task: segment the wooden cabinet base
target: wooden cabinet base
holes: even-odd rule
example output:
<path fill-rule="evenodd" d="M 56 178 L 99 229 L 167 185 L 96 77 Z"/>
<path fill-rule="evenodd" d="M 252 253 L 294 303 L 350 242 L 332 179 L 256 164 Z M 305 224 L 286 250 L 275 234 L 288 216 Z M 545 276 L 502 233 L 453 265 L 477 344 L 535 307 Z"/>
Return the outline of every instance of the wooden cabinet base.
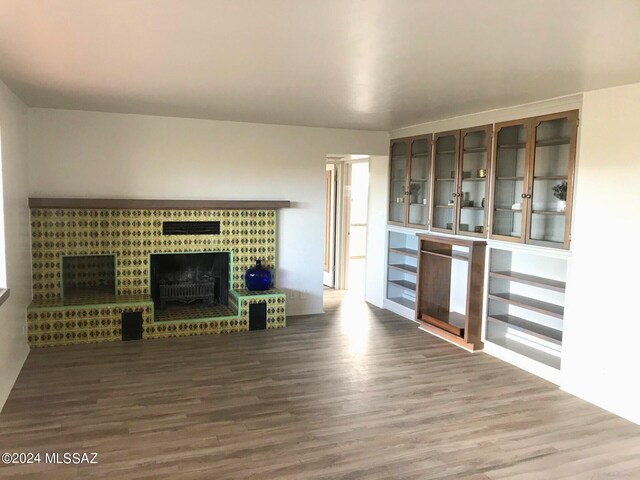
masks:
<path fill-rule="evenodd" d="M 480 341 L 473 343 L 468 343 L 462 338 L 430 324 L 421 320 L 419 329 L 456 345 L 470 352 L 482 351 L 484 344 Z"/>
<path fill-rule="evenodd" d="M 484 268 L 486 241 L 466 240 L 429 234 L 418 235 L 419 241 L 417 291 L 416 298 L 416 320 L 422 324 L 420 328 L 471 352 L 483 349 L 481 338 Z"/>

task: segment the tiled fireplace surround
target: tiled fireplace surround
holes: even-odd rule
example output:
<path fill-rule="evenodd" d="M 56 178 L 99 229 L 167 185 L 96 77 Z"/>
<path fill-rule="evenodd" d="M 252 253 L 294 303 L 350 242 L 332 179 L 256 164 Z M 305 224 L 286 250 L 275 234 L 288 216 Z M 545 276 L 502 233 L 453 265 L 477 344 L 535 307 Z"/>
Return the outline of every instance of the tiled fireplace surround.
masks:
<path fill-rule="evenodd" d="M 81 208 L 31 208 L 33 302 L 28 309 L 29 344 L 35 347 L 121 340 L 121 312 L 142 312 L 144 339 L 245 331 L 249 329 L 249 304 L 265 301 L 267 309 L 267 328 L 280 328 L 286 326 L 286 296 L 276 289 L 263 292 L 247 292 L 244 283 L 244 272 L 259 258 L 265 266 L 275 272 L 276 256 L 276 210 L 268 209 Z M 149 283 L 150 255 L 160 253 L 193 253 L 197 252 L 228 252 L 230 260 L 229 277 L 229 313 L 223 316 L 185 320 L 155 321 Z M 115 295 L 106 293 L 72 298 L 64 294 L 62 280 L 63 257 L 113 254 L 115 262 Z M 162 221 L 220 221 L 220 233 L 213 235 L 162 235 Z M 98 269 L 103 262 L 94 262 L 93 266 Z"/>

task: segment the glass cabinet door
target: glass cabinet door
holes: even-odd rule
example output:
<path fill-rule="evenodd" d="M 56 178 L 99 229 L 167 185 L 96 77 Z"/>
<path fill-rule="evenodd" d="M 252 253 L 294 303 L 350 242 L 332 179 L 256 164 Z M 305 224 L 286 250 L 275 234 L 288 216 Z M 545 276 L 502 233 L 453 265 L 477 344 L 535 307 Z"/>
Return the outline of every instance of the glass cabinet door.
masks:
<path fill-rule="evenodd" d="M 519 124 L 496 124 L 496 140 L 494 156 L 494 166 L 492 174 L 494 181 L 493 187 L 492 202 L 493 213 L 492 217 L 491 236 L 516 239 L 521 242 L 524 238 L 525 227 L 523 211 L 523 205 L 526 209 L 526 179 L 528 128 L 528 123 L 524 122 Z"/>
<path fill-rule="evenodd" d="M 441 134 L 434 136 L 435 149 L 433 163 L 433 199 L 432 222 L 432 229 L 448 232 L 453 232 L 454 228 L 454 212 L 456 207 L 457 191 L 456 177 L 457 173 L 457 158 L 458 136 L 457 132 L 450 134 Z"/>
<path fill-rule="evenodd" d="M 567 204 L 570 199 L 571 182 L 573 174 L 573 161 L 576 125 L 577 117 L 573 111 L 568 114 L 552 115 L 545 117 L 539 117 L 535 122 L 535 145 L 531 170 L 530 209 L 530 223 L 528 235 L 528 241 L 538 242 L 558 247 L 568 246 L 568 211 Z"/>
<path fill-rule="evenodd" d="M 406 141 L 398 141 L 391 144 L 390 165 L 390 184 L 389 207 L 389 222 L 403 224 L 405 223 L 405 209 L 406 193 L 408 146 Z"/>
<path fill-rule="evenodd" d="M 420 138 L 411 141 L 410 172 L 408 214 L 408 222 L 411 226 L 422 227 L 427 227 L 428 213 L 430 166 L 430 150 L 431 146 L 428 138 Z"/>
<path fill-rule="evenodd" d="M 464 235 L 485 236 L 485 227 L 486 221 L 485 206 L 488 201 L 486 197 L 487 189 L 487 172 L 492 126 L 462 130 L 461 137 L 461 167 L 459 173 L 460 188 L 458 192 L 462 195 L 458 198 L 457 232 Z"/>

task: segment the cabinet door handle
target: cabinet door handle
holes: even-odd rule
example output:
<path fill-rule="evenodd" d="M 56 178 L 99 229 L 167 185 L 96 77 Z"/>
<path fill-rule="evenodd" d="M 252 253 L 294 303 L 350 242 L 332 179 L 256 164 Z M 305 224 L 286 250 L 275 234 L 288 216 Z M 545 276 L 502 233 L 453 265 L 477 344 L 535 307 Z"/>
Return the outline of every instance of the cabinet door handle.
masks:
<path fill-rule="evenodd" d="M 527 198 L 532 198 L 532 195 L 531 194 L 527 194 L 526 197 Z"/>
<path fill-rule="evenodd" d="M 522 195 L 521 193 L 521 198 L 527 198 L 527 195 L 523 193 Z"/>

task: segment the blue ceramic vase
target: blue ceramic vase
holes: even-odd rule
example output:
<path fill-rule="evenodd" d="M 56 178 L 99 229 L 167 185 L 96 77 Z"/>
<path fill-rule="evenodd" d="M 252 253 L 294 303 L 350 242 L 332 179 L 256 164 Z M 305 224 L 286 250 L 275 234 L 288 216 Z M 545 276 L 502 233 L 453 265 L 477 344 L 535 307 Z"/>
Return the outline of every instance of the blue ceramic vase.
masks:
<path fill-rule="evenodd" d="M 271 288 L 272 282 L 272 276 L 271 271 L 263 267 L 260 260 L 256 260 L 256 265 L 250 268 L 246 271 L 245 278 L 246 288 L 250 291 L 263 291 Z"/>

